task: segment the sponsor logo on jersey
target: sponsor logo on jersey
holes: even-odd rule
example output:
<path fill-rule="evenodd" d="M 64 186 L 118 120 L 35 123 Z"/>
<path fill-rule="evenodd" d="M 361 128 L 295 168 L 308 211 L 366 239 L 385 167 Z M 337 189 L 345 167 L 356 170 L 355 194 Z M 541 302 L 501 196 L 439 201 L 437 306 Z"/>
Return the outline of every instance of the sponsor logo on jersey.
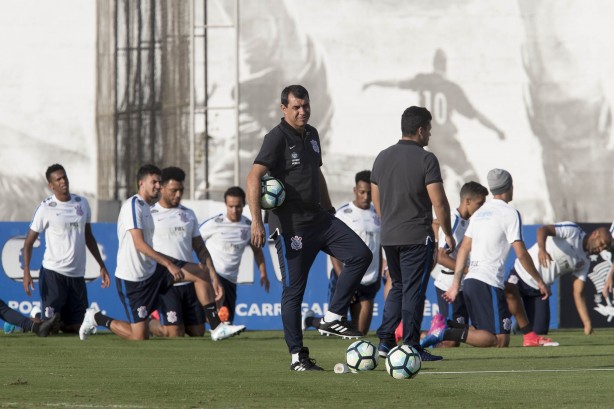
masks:
<path fill-rule="evenodd" d="M 145 318 L 149 315 L 148 314 L 146 306 L 140 306 L 137 310 L 137 311 L 139 318 Z"/>
<path fill-rule="evenodd" d="M 51 201 L 48 205 L 51 207 L 56 207 L 57 205 L 57 203 L 52 201 L 52 203 Z"/>
<path fill-rule="evenodd" d="M 310 142 L 311 142 L 313 150 L 317 153 L 320 153 L 320 149 L 316 141 L 312 139 Z"/>
<path fill-rule="evenodd" d="M 292 237 L 291 238 L 291 247 L 292 249 L 297 251 L 302 249 L 302 237 L 296 236 Z"/>
<path fill-rule="evenodd" d="M 213 220 L 217 223 L 222 223 L 223 221 L 223 217 L 218 217 Z"/>

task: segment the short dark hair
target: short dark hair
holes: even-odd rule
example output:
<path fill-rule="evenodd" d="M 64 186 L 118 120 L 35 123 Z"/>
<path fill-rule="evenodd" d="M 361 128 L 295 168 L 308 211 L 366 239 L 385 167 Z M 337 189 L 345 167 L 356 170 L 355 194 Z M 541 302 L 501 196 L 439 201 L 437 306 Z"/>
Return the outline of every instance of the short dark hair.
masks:
<path fill-rule="evenodd" d="M 283 89 L 281 95 L 281 103 L 284 107 L 288 105 L 288 98 L 290 94 L 294 95 L 297 99 L 304 99 L 309 98 L 308 91 L 303 86 L 299 85 L 290 85 Z"/>
<path fill-rule="evenodd" d="M 174 180 L 178 182 L 184 182 L 185 178 L 185 172 L 181 168 L 177 167 L 167 167 L 161 170 L 161 185 L 165 185 L 167 183 L 171 180 Z"/>
<path fill-rule="evenodd" d="M 426 128 L 432 119 L 432 115 L 427 109 L 423 107 L 412 106 L 407 108 L 402 115 L 401 122 L 401 130 L 403 136 L 416 135 L 420 127 Z"/>
<path fill-rule="evenodd" d="M 140 167 L 137 173 L 137 182 L 141 181 L 142 180 L 149 175 L 161 175 L 161 170 L 156 166 L 152 164 L 145 164 Z"/>
<path fill-rule="evenodd" d="M 460 197 L 462 201 L 465 198 L 474 198 L 478 196 L 488 196 L 489 193 L 487 188 L 480 184 L 471 180 L 470 182 L 465 183 L 462 187 L 460 191 Z"/>
<path fill-rule="evenodd" d="M 355 184 L 358 184 L 358 182 L 362 181 L 370 184 L 371 180 L 371 171 L 369 170 L 365 170 L 358 172 L 355 176 Z"/>
<path fill-rule="evenodd" d="M 236 197 L 238 197 L 242 199 L 243 203 L 245 203 L 246 199 L 246 195 L 244 190 L 241 187 L 237 186 L 233 186 L 233 187 L 228 188 L 224 194 L 224 202 L 226 202 L 226 200 L 227 196 Z"/>
<path fill-rule="evenodd" d="M 50 166 L 49 166 L 46 171 L 45 174 L 47 181 L 48 182 L 50 182 L 51 174 L 57 171 L 59 171 L 61 170 L 65 172 L 65 170 L 63 166 L 59 164 L 54 164 Z"/>

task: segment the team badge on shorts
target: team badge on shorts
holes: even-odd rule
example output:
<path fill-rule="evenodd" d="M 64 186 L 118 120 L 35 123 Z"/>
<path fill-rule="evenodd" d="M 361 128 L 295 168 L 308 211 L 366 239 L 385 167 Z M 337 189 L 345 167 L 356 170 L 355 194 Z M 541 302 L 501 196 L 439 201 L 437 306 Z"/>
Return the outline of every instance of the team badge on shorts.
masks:
<path fill-rule="evenodd" d="M 511 330 L 512 326 L 512 322 L 510 318 L 505 318 L 503 321 L 503 326 L 504 330 L 509 331 Z"/>
<path fill-rule="evenodd" d="M 318 145 L 316 141 L 314 140 L 309 141 L 311 142 L 313 149 L 316 153 L 320 153 L 320 150 Z"/>
<path fill-rule="evenodd" d="M 177 322 L 177 315 L 176 311 L 170 311 L 168 312 L 167 313 L 167 321 L 172 324 Z"/>
<path fill-rule="evenodd" d="M 139 318 L 146 318 L 148 315 L 146 306 L 140 306 L 137 310 L 137 311 Z"/>
<path fill-rule="evenodd" d="M 292 249 L 297 251 L 302 249 L 302 237 L 296 236 L 292 237 L 291 238 L 291 247 Z"/>
<path fill-rule="evenodd" d="M 49 306 L 45 308 L 45 317 L 48 318 L 52 318 L 55 313 L 55 309 L 52 307 Z"/>

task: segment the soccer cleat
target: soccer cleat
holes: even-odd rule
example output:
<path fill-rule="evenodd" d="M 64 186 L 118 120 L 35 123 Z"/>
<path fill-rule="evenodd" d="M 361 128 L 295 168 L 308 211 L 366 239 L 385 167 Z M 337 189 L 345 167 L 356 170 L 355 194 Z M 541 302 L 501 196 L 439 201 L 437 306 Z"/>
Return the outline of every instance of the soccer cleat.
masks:
<path fill-rule="evenodd" d="M 97 310 L 93 308 L 87 308 L 82 324 L 79 330 L 79 336 L 81 341 L 87 340 L 90 334 L 95 334 L 97 330 L 97 324 L 95 320 L 95 315 L 97 312 Z"/>
<path fill-rule="evenodd" d="M 32 327 L 32 332 L 36 334 L 37 336 L 42 337 L 47 337 L 55 324 L 57 322 L 60 320 L 60 314 L 56 313 L 50 318 L 46 320 L 39 323 L 34 323 Z"/>
<path fill-rule="evenodd" d="M 443 341 L 443 337 L 444 333 L 447 328 L 447 325 L 442 315 L 440 319 L 435 320 L 436 316 L 441 314 L 437 314 L 434 318 L 432 323 L 430 328 L 427 334 L 420 342 L 420 346 L 423 348 L 434 346 Z"/>
<path fill-rule="evenodd" d="M 421 359 L 423 362 L 427 362 L 438 361 L 443 360 L 443 357 L 438 355 L 434 355 L 430 353 L 422 347 L 415 347 L 416 349 L 420 354 Z"/>
<path fill-rule="evenodd" d="M 540 346 L 549 347 L 555 347 L 560 345 L 558 342 L 554 341 L 550 338 L 547 338 L 543 336 L 538 336 L 538 338 Z"/>
<path fill-rule="evenodd" d="M 385 358 L 388 354 L 389 351 L 393 348 L 397 346 L 397 344 L 393 342 L 387 341 L 380 341 L 379 345 L 378 346 L 378 353 L 381 358 Z"/>
<path fill-rule="evenodd" d="M 4 326 L 3 328 L 4 334 L 11 334 L 15 331 L 16 327 L 16 326 L 7 322 L 4 322 Z"/>
<path fill-rule="evenodd" d="M 293 371 L 323 371 L 323 368 L 317 365 L 315 360 L 309 357 L 309 351 L 307 347 L 303 347 L 298 355 L 298 361 L 291 364 L 290 369 Z"/>
<path fill-rule="evenodd" d="M 321 321 L 319 329 L 319 332 L 323 335 L 329 336 L 332 335 L 338 336 L 344 339 L 356 339 L 361 337 L 364 335 L 362 333 L 352 327 L 350 323 L 347 319 L 343 318 L 342 319 L 329 322 Z"/>
<path fill-rule="evenodd" d="M 307 323 L 307 319 L 315 317 L 315 312 L 309 309 L 303 312 L 302 315 L 301 326 L 303 334 L 304 333 L 308 327 Z"/>
<path fill-rule="evenodd" d="M 232 325 L 225 323 L 221 323 L 213 330 L 211 330 L 211 339 L 214 341 L 225 339 L 232 337 L 242 332 L 246 329 L 245 325 Z"/>
<path fill-rule="evenodd" d="M 438 313 L 433 316 L 431 320 L 431 325 L 429 331 L 430 332 L 434 331 L 441 326 L 446 324 L 446 320 L 444 316 L 443 315 Z"/>
<path fill-rule="evenodd" d="M 541 346 L 540 342 L 540 337 L 533 331 L 531 331 L 523 336 L 523 346 L 526 347 L 537 347 Z"/>

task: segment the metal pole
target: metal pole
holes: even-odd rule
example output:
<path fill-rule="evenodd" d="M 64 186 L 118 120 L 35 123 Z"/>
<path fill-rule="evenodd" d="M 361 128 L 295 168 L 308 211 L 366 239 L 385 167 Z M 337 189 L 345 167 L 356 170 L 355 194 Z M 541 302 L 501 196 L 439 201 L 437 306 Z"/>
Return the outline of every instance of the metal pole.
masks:
<path fill-rule="evenodd" d="M 235 104 L 236 122 L 235 145 L 235 155 L 234 178 L 234 182 L 235 186 L 240 186 L 240 137 L 239 133 L 240 125 L 240 111 L 239 107 L 240 103 L 240 87 L 239 68 L 240 64 L 239 57 L 240 38 L 239 19 L 239 0 L 235 0 L 235 20 L 236 44 L 235 46 L 236 76 L 235 84 L 236 82 L 235 93 L 236 97 Z"/>
<path fill-rule="evenodd" d="M 190 160 L 189 179 L 190 199 L 195 199 L 195 122 L 195 86 L 194 82 L 195 58 L 195 38 L 194 34 L 195 26 L 195 0 L 190 0 L 190 6 L 189 10 L 190 14 L 190 41 L 189 84 L 190 88 L 189 93 L 189 134 Z"/>

